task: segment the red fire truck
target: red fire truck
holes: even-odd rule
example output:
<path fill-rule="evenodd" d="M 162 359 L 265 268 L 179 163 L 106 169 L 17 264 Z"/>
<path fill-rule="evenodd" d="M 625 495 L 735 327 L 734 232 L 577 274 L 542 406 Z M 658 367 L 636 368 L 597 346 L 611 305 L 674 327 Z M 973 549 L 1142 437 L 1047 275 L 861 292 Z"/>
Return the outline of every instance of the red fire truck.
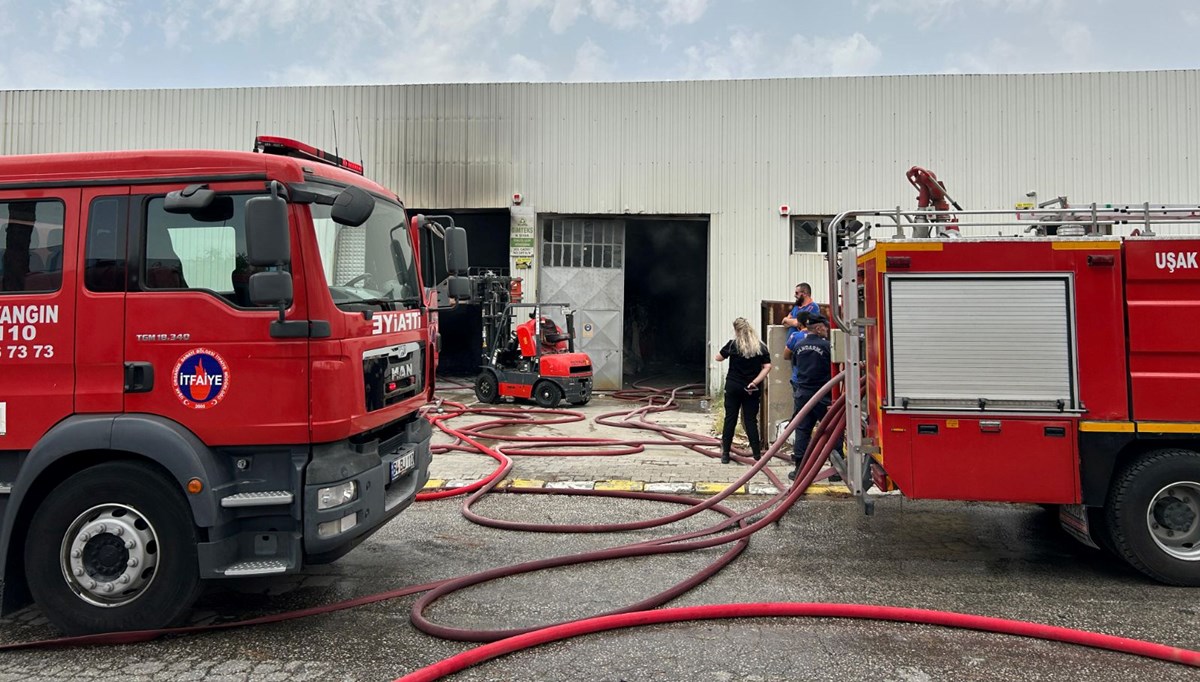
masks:
<path fill-rule="evenodd" d="M 1018 212 L 958 211 L 954 226 L 1013 231 L 1017 236 L 960 238 L 941 211 L 868 210 L 843 213 L 833 220 L 828 249 L 833 316 L 839 329 L 834 352 L 846 362 L 847 459 L 834 463 L 870 512 L 867 488 L 897 489 L 910 498 L 1020 502 L 1058 506 L 1064 527 L 1082 542 L 1107 549 L 1150 577 L 1168 584 L 1200 585 L 1200 337 L 1192 325 L 1200 318 L 1200 237 L 1155 236 L 1162 223 L 1200 222 L 1200 206 L 1072 206 L 1063 199 L 1018 208 Z M 1135 226 L 1136 237 L 1111 236 Z M 854 390 L 865 377 L 865 393 Z"/>
<path fill-rule="evenodd" d="M 436 290 L 423 286 L 419 250 L 422 226 L 391 191 L 362 177 L 361 166 L 292 140 L 260 136 L 255 152 L 154 151 L 0 157 L 0 559 L 6 612 L 34 598 L 54 624 L 70 633 L 152 628 L 170 624 L 189 611 L 202 579 L 281 574 L 339 557 L 410 504 L 429 476 L 431 428 L 417 410 L 431 398 L 436 354 Z M 466 274 L 466 240 L 462 227 L 443 230 L 448 271 Z M 468 282 L 451 276 L 444 284 L 457 292 Z"/>

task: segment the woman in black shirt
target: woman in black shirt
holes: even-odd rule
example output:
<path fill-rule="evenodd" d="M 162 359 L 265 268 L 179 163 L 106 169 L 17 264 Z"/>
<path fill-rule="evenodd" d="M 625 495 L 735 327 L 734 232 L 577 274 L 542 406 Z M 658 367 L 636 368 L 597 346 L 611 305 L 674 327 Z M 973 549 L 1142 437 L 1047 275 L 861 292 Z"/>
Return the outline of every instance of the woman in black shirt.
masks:
<path fill-rule="evenodd" d="M 732 441 L 740 410 L 743 424 L 755 460 L 760 459 L 761 451 L 757 419 L 761 393 L 760 387 L 771 367 L 768 350 L 759 338 L 755 330 L 746 319 L 739 317 L 733 321 L 734 337 L 720 350 L 715 359 L 719 362 L 729 359 L 731 364 L 726 378 L 724 402 L 725 415 L 722 442 L 722 463 L 729 463 Z"/>

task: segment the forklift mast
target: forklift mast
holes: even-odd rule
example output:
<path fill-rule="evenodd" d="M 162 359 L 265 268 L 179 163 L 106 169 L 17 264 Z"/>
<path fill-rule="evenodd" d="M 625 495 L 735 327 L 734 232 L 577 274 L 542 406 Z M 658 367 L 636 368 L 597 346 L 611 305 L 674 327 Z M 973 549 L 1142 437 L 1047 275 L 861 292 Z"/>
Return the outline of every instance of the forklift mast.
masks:
<path fill-rule="evenodd" d="M 509 310 L 513 297 L 512 293 L 514 278 L 488 271 L 482 274 L 471 276 L 473 288 L 473 300 L 478 301 L 481 309 L 483 335 L 482 344 L 483 364 L 495 364 L 497 352 L 507 344 L 512 332 Z"/>
<path fill-rule="evenodd" d="M 566 323 L 567 352 L 575 352 L 574 311 L 567 303 L 522 303 L 520 292 L 520 279 L 489 270 L 481 274 L 471 275 L 473 293 L 471 298 L 481 306 L 482 328 L 482 360 L 484 365 L 497 365 L 499 353 L 507 347 L 514 334 L 514 316 L 518 309 L 532 309 L 530 316 L 534 323 L 532 338 L 539 340 L 543 338 L 543 326 L 545 322 L 541 312 L 543 307 L 557 307 L 563 309 Z M 535 343 L 535 357 L 541 355 L 541 343 Z"/>

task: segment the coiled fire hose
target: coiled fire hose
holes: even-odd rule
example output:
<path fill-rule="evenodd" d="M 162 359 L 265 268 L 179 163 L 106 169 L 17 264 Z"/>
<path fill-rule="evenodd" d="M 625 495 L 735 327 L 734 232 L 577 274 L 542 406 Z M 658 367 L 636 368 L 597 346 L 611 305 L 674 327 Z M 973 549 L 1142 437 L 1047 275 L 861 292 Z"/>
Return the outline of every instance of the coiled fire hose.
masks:
<path fill-rule="evenodd" d="M 660 440 L 627 441 L 616 439 L 497 437 L 488 430 L 518 424 L 548 425 L 584 419 L 581 414 L 560 410 L 520 410 L 471 407 L 443 400 L 451 411 L 426 415 L 436 426 L 457 439 L 456 444 L 439 446 L 437 451 L 459 450 L 486 454 L 501 463 L 487 478 L 464 488 L 419 494 L 418 501 L 468 494 L 462 513 L 473 522 L 492 527 L 545 532 L 609 532 L 660 527 L 711 509 L 728 517 L 705 529 L 596 551 L 521 563 L 465 576 L 412 586 L 322 606 L 223 624 L 79 636 L 2 645 L 0 651 L 94 644 L 127 644 L 169 636 L 271 623 L 336 611 L 424 592 L 412 607 L 411 620 L 416 627 L 435 636 L 462 641 L 490 642 L 406 675 L 401 680 L 434 680 L 511 652 L 588 633 L 649 624 L 720 618 L 781 617 L 838 617 L 911 622 L 1011 634 L 1094 647 L 1200 667 L 1200 652 L 1153 643 L 1046 625 L 965 614 L 883 606 L 823 603 L 747 603 L 663 609 L 655 608 L 687 592 L 730 563 L 748 546 L 750 535 L 778 520 L 818 477 L 845 424 L 844 400 L 836 400 L 812 437 L 795 483 L 786 489 L 766 464 L 777 455 L 799 422 L 842 377 L 838 375 L 807 403 L 759 460 L 725 490 L 702 501 L 682 496 L 641 492 L 506 488 L 505 493 L 590 495 L 669 502 L 686 506 L 683 510 L 660 518 L 616 524 L 531 524 L 487 518 L 473 511 L 471 506 L 493 490 L 513 466 L 509 455 L 560 455 L 607 456 L 641 451 L 646 445 L 681 445 L 712 457 L 719 440 L 664 427 L 647 419 L 650 415 L 674 409 L 674 392 L 647 389 L 619 392 L 614 397 L 647 402 L 633 411 L 609 413 L 596 418 L 598 423 L 616 427 L 649 430 L 659 434 Z M 430 622 L 423 613 L 434 601 L 460 589 L 504 577 L 553 567 L 639 556 L 684 552 L 727 544 L 731 547 L 700 572 L 647 599 L 603 615 L 536 628 L 483 631 L 443 626 Z M 761 471 L 782 491 L 748 511 L 736 513 L 719 503 Z M 498 418 L 459 430 L 446 422 L 466 414 L 482 414 Z M 511 441 L 519 446 L 486 447 L 481 439 Z M 739 454 L 738 461 L 751 462 Z"/>

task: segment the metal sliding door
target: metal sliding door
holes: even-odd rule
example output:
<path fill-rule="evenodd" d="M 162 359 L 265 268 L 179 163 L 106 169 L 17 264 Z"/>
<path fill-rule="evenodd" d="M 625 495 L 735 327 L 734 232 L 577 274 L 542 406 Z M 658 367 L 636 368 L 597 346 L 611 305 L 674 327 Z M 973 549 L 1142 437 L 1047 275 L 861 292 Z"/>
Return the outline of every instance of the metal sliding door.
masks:
<path fill-rule="evenodd" d="M 578 349 L 589 354 L 593 367 L 595 388 L 601 390 L 616 390 L 622 387 L 622 357 L 624 282 L 624 220 L 582 218 L 549 218 L 542 223 L 542 255 L 538 298 L 543 301 L 568 303 L 576 309 L 575 331 Z"/>

